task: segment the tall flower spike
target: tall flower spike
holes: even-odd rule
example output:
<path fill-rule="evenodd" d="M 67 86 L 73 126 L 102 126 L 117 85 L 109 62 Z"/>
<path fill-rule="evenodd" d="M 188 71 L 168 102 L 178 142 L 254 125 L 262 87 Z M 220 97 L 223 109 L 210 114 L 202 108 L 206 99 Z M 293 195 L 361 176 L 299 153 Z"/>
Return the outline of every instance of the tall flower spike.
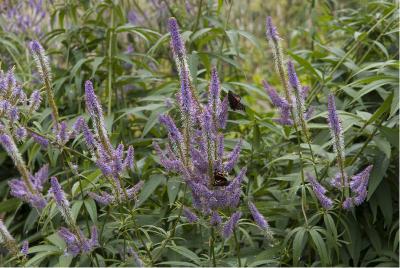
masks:
<path fill-rule="evenodd" d="M 0 142 L 5 150 L 11 158 L 13 160 L 14 164 L 18 170 L 21 175 L 25 185 L 31 194 L 35 194 L 35 191 L 33 186 L 30 180 L 30 176 L 29 172 L 21 155 L 18 150 L 17 146 L 13 140 L 9 135 L 4 133 L 0 133 Z"/>
<path fill-rule="evenodd" d="M 75 256 L 81 253 L 86 253 L 91 252 L 97 245 L 98 247 L 97 234 L 97 229 L 94 225 L 91 230 L 91 239 L 87 239 L 79 229 L 76 231 L 80 233 L 78 234 L 72 232 L 66 228 L 62 226 L 58 232 L 58 235 L 64 240 L 67 246 L 66 251 L 67 254 L 72 254 L 70 255 Z"/>
<path fill-rule="evenodd" d="M 274 59 L 275 66 L 280 78 L 282 84 L 284 89 L 285 97 L 288 103 L 291 104 L 292 100 L 291 93 L 291 91 L 288 85 L 286 71 L 284 64 L 284 58 L 282 50 L 280 43 L 280 38 L 276 29 L 276 28 L 273 23 L 271 17 L 267 17 L 266 24 L 266 33 L 271 47 L 273 51 Z"/>
<path fill-rule="evenodd" d="M 367 196 L 367 190 L 369 177 L 373 166 L 369 164 L 364 170 L 357 174 L 352 177 L 350 184 L 350 188 L 355 195 L 354 200 L 354 204 L 358 206 L 362 204 L 365 200 Z"/>
<path fill-rule="evenodd" d="M 168 26 L 171 36 L 171 47 L 176 57 L 181 58 L 185 56 L 186 55 L 185 48 L 184 44 L 179 32 L 179 27 L 176 19 L 172 17 L 168 19 Z"/>
<path fill-rule="evenodd" d="M 39 108 L 41 101 L 41 95 L 39 90 L 34 90 L 36 91 L 33 91 L 29 99 L 29 111 L 30 113 L 37 110 Z"/>
<path fill-rule="evenodd" d="M 52 78 L 50 68 L 47 57 L 45 51 L 41 45 L 38 41 L 31 41 L 29 45 L 41 77 L 45 87 L 48 98 L 49 104 L 52 110 L 52 114 L 54 122 L 56 127 L 58 127 L 58 123 L 59 119 L 58 110 L 54 98 L 52 87 Z"/>
<path fill-rule="evenodd" d="M 340 119 L 339 120 L 338 114 L 336 108 L 335 100 L 334 96 L 330 94 L 328 97 L 328 121 L 332 138 L 333 140 L 333 147 L 337 155 L 338 159 L 339 165 L 341 165 L 345 158 L 344 145 L 343 131 Z"/>
<path fill-rule="evenodd" d="M 220 216 L 217 211 L 213 211 L 211 215 L 210 221 L 210 225 L 213 226 L 217 226 L 221 224 L 222 222 L 222 220 Z"/>
<path fill-rule="evenodd" d="M 242 214 L 240 211 L 236 211 L 238 212 L 233 213 L 229 220 L 226 222 L 223 228 L 222 232 L 222 236 L 226 239 L 228 239 L 233 233 L 235 229 L 237 224 L 239 221 Z"/>
<path fill-rule="evenodd" d="M 326 190 L 311 174 L 307 173 L 307 177 L 317 198 L 322 206 L 326 209 L 328 209 L 332 208 L 333 204 L 333 201 L 325 195 L 326 191 Z"/>
<path fill-rule="evenodd" d="M 42 149 L 46 149 L 48 147 L 49 143 L 49 141 L 44 137 L 35 133 L 32 132 L 28 134 L 30 134 L 30 135 L 36 143 L 40 145 Z"/>
<path fill-rule="evenodd" d="M 101 106 L 94 91 L 93 85 L 91 81 L 89 80 L 88 79 L 85 83 L 85 96 L 86 106 L 87 110 L 92 117 L 96 117 L 101 116 L 102 118 L 103 112 L 102 108 Z"/>
<path fill-rule="evenodd" d="M 65 194 L 60 185 L 56 177 L 52 177 L 51 180 L 51 191 L 53 195 L 56 202 L 57 206 L 66 222 L 70 225 L 75 225 L 74 221 L 72 217 L 72 213 L 70 209 L 68 200 L 66 199 Z"/>
<path fill-rule="evenodd" d="M 228 115 L 228 96 L 225 96 L 225 97 L 221 103 L 218 109 L 218 127 L 221 129 L 225 129 Z"/>
<path fill-rule="evenodd" d="M 211 79 L 209 87 L 209 105 L 211 109 L 212 107 L 213 112 L 216 113 L 220 103 L 220 83 L 216 67 L 213 67 L 211 71 Z"/>
<path fill-rule="evenodd" d="M 272 87 L 264 80 L 263 83 L 265 91 L 266 91 L 270 98 L 273 105 L 280 109 L 280 117 L 279 119 L 275 119 L 275 121 L 283 125 L 291 125 L 294 123 L 293 122 L 290 118 L 290 109 L 291 109 L 288 102 L 278 94 L 274 88 Z"/>
<path fill-rule="evenodd" d="M 240 140 L 236 145 L 232 151 L 228 156 L 227 161 L 225 164 L 224 170 L 227 172 L 229 172 L 232 170 L 236 163 L 239 158 L 239 154 L 240 154 L 242 144 L 242 140 Z"/>
<path fill-rule="evenodd" d="M 275 26 L 272 21 L 272 19 L 269 15 L 266 20 L 266 30 L 267 38 L 275 42 L 278 42 L 280 38 L 279 37 L 278 33 Z"/>
<path fill-rule="evenodd" d="M 184 215 L 187 219 L 189 223 L 193 223 L 197 221 L 198 221 L 198 219 L 197 215 L 192 212 L 189 208 L 185 207 L 183 209 L 183 213 Z"/>
<path fill-rule="evenodd" d="M 288 72 L 288 77 L 290 84 L 293 88 L 294 89 L 302 93 L 302 90 L 300 86 L 300 82 L 298 78 L 297 74 L 295 70 L 293 62 L 289 60 L 287 64 Z"/>
<path fill-rule="evenodd" d="M 258 210 L 254 204 L 250 200 L 248 203 L 248 206 L 254 220 L 259 227 L 264 231 L 270 231 L 270 228 L 268 223 L 264 217 Z"/>
<path fill-rule="evenodd" d="M 94 124 L 96 133 L 99 137 L 101 143 L 106 151 L 106 153 L 110 155 L 112 152 L 112 146 L 110 142 L 108 137 L 107 132 L 105 125 L 105 121 L 103 116 L 103 112 L 100 104 L 94 91 L 93 85 L 91 81 L 87 80 L 85 83 L 85 93 L 86 107 L 89 113 Z"/>
<path fill-rule="evenodd" d="M 178 144 L 182 144 L 183 142 L 183 138 L 181 132 L 179 131 L 171 117 L 167 115 L 160 115 L 159 119 L 162 124 L 166 127 L 170 136 L 174 142 Z"/>

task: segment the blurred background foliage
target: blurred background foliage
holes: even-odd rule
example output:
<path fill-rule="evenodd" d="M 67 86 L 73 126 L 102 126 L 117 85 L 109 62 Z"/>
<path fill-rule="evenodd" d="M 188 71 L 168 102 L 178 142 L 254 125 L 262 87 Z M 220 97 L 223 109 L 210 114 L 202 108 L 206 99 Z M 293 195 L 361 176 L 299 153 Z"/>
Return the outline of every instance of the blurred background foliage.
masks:
<path fill-rule="evenodd" d="M 136 170 L 125 179 L 131 183 L 142 178 L 145 182 L 135 217 L 117 218 L 105 223 L 103 247 L 96 254 L 100 265 L 132 265 L 128 259 L 118 257 L 119 246 L 131 237 L 130 230 L 135 223 L 142 227 L 138 229 L 145 237 L 139 251 L 144 257 L 149 250 L 157 257 L 152 265 L 207 265 L 208 235 L 203 235 L 205 227 L 180 223 L 175 234 L 170 236 L 171 221 L 176 215 L 180 203 L 184 202 L 180 179 L 165 173 L 160 167 L 151 145 L 154 139 L 164 139 L 166 133 L 158 124 L 158 115 L 171 110 L 180 83 L 171 53 L 166 22 L 169 16 L 177 17 L 189 56 L 189 64 L 199 94 L 205 99 L 211 66 L 217 66 L 224 92 L 231 90 L 240 95 L 247 108 L 245 113 L 230 112 L 226 143 L 232 147 L 237 138 L 244 140 L 240 166 L 247 166 L 248 172 L 243 190 L 245 195 L 254 199 L 257 206 L 268 219 L 275 233 L 275 240 L 269 243 L 247 220 L 240 223 L 241 264 L 249 266 L 274 265 L 288 266 L 293 265 L 398 266 L 399 240 L 398 180 L 399 118 L 399 75 L 398 1 L 338 0 L 226 1 L 220 0 L 130 1 L 126 0 L 84 1 L 2 1 L 0 5 L 0 63 L 3 70 L 14 66 L 19 80 L 29 92 L 41 86 L 27 47 L 28 40 L 39 39 L 49 54 L 54 77 L 54 90 L 60 114 L 72 123 L 84 111 L 83 81 L 91 79 L 104 106 L 108 129 L 112 131 L 113 144 L 121 142 L 135 147 Z M 263 78 L 279 88 L 279 80 L 274 69 L 272 54 L 265 37 L 265 17 L 271 15 L 280 33 L 286 53 L 295 61 L 302 84 L 312 87 L 307 101 L 317 109 L 309 124 L 313 139 L 313 148 L 318 158 L 318 169 L 325 174 L 325 181 L 335 174 L 334 157 L 329 146 L 329 132 L 326 122 L 326 97 L 329 92 L 336 94 L 344 126 L 348 169 L 352 174 L 368 163 L 374 164 L 369 186 L 368 201 L 354 211 L 338 217 L 336 211 L 325 212 L 316 208 L 312 194 L 307 198 L 311 228 L 303 227 L 298 190 L 301 186 L 299 180 L 299 167 L 294 136 L 273 121 L 275 113 L 260 83 Z M 32 245 L 29 265 L 91 265 L 92 259 L 86 256 L 76 260 L 63 255 L 59 238 L 54 234 L 53 212 L 38 218 L 37 212 L 8 195 L 7 179 L 18 174 L 4 151 L 0 151 L 0 214 L 13 224 L 10 228 L 17 238 L 28 237 Z M 70 172 L 55 149 L 42 150 L 28 141 L 20 146 L 32 170 L 46 162 L 53 163 L 51 173 L 66 181 L 64 189 L 70 194 L 74 212 L 95 222 L 104 220 L 108 210 L 96 206 L 89 198 L 80 194 L 78 178 Z M 70 161 L 79 163 L 84 179 L 82 183 L 84 192 L 99 183 L 99 173 L 90 161 L 71 154 Z M 217 248 L 219 265 L 236 266 L 236 247 L 229 241 Z M 50 131 L 49 108 L 37 112 L 32 128 L 45 132 Z M 80 151 L 81 139 L 70 145 Z M 303 143 L 305 157 L 311 157 Z"/>

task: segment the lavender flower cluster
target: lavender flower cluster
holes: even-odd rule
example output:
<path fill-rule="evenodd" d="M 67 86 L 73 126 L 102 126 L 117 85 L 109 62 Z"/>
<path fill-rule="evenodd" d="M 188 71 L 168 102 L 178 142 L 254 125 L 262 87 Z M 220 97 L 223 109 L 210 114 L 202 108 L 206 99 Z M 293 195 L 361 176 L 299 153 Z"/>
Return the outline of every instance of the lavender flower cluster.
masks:
<path fill-rule="evenodd" d="M 66 121 L 59 121 L 58 111 L 52 91 L 52 78 L 48 59 L 42 46 L 36 41 L 31 41 L 30 47 L 40 73 L 48 98 L 49 103 L 52 108 L 53 130 L 47 137 L 25 126 L 28 122 L 19 118 L 30 119 L 34 111 L 39 108 L 41 100 L 40 91 L 33 91 L 29 99 L 25 94 L 14 75 L 14 69 L 10 69 L 7 73 L 0 72 L 0 143 L 14 163 L 21 176 L 21 179 L 13 179 L 8 182 L 12 195 L 28 203 L 40 211 L 45 208 L 48 202 L 42 192 L 49 175 L 49 166 L 45 165 L 32 176 L 18 148 L 16 141 L 22 141 L 28 134 L 44 148 L 51 144 L 63 148 L 69 140 L 73 139 L 83 132 L 86 143 L 103 175 L 112 181 L 115 190 L 112 195 L 104 192 L 100 195 L 88 193 L 95 199 L 104 204 L 118 202 L 135 198 L 143 184 L 142 180 L 132 187 L 126 189 L 121 183 L 120 176 L 126 171 L 134 167 L 134 149 L 130 145 L 125 153 L 122 143 L 114 149 L 109 139 L 105 126 L 102 110 L 90 81 L 85 83 L 85 93 L 87 108 L 93 124 L 94 131 L 90 130 L 83 117 L 77 119 L 70 129 Z M 49 193 L 52 193 L 56 204 L 67 225 L 59 230 L 58 234 L 63 238 L 67 245 L 66 253 L 76 256 L 77 254 L 90 252 L 98 245 L 97 230 L 94 225 L 91 229 L 91 239 L 86 238 L 78 226 L 72 214 L 68 200 L 56 178 L 52 177 Z M 13 255 L 18 254 L 12 238 L 4 226 L 0 225 L 1 232 L 3 239 L 9 247 L 13 247 Z M 26 255 L 28 251 L 28 244 L 24 243 L 20 253 Z"/>
<path fill-rule="evenodd" d="M 105 177 L 109 180 L 113 187 L 113 196 L 103 191 L 101 194 L 91 193 L 90 196 L 100 203 L 105 205 L 116 202 L 128 201 L 132 198 L 135 198 L 143 184 L 141 181 L 131 188 L 125 189 L 121 183 L 120 176 L 125 171 L 134 168 L 134 150 L 132 146 L 129 146 L 126 152 L 124 152 L 124 145 L 120 144 L 114 149 L 109 139 L 105 124 L 102 108 L 94 92 L 94 89 L 91 81 L 86 81 L 85 86 L 85 93 L 86 107 L 92 121 L 94 132 L 90 130 L 87 124 L 83 120 L 82 125 L 83 132 L 87 146 L 95 160 L 96 164 L 100 169 Z"/>
<path fill-rule="evenodd" d="M 304 124 L 304 121 L 309 119 L 312 115 L 314 108 L 310 107 L 306 110 L 305 103 L 305 99 L 307 98 L 309 87 L 301 85 L 295 70 L 293 62 L 289 60 L 285 70 L 283 55 L 280 45 L 280 38 L 275 26 L 273 25 L 271 17 L 268 17 L 266 25 L 267 31 L 267 37 L 270 42 L 274 52 L 275 64 L 281 79 L 284 89 L 285 97 L 281 97 L 274 88 L 265 81 L 263 81 L 264 87 L 272 102 L 280 111 L 280 118 L 274 120 L 283 125 L 293 125 L 294 121 L 298 125 Z M 286 74 L 288 76 L 289 86 L 287 83 Z"/>
<path fill-rule="evenodd" d="M 283 85 L 285 97 L 281 97 L 274 88 L 263 80 L 264 87 L 272 102 L 280 110 L 280 118 L 275 120 L 282 125 L 291 125 L 300 126 L 306 136 L 308 136 L 308 130 L 305 122 L 310 118 L 313 112 L 313 106 L 306 110 L 305 101 L 310 87 L 301 86 L 299 79 L 295 71 L 293 62 L 289 60 L 287 63 L 287 68 L 284 67 L 284 62 L 282 49 L 280 45 L 280 38 L 276 28 L 272 22 L 271 16 L 266 19 L 266 29 L 267 37 L 271 44 L 275 60 L 275 65 Z M 345 151 L 344 144 L 344 136 L 341 122 L 336 109 L 335 99 L 333 95 L 328 95 L 328 123 L 331 134 L 333 147 L 337 160 L 337 165 L 340 171 L 331 181 L 331 185 L 340 190 L 346 194 L 346 199 L 342 201 L 342 207 L 348 209 L 361 204 L 365 199 L 367 195 L 368 178 L 372 169 L 371 165 L 359 173 L 351 177 L 350 189 L 353 196 L 348 193 L 348 176 L 344 170 Z M 314 176 L 308 173 L 307 177 L 312 189 L 320 203 L 325 209 L 329 209 L 333 207 L 333 202 L 327 195 L 327 189 L 321 185 Z"/>
<path fill-rule="evenodd" d="M 45 25 L 47 15 L 43 1 L 44 0 L 15 1 L 9 0 L 5 0 L 0 4 L 0 8 L 3 12 L 4 19 L 7 19 L 6 27 L 4 30 L 18 34 L 26 33 L 35 35 L 36 36 L 40 36 L 43 34 L 42 29 Z"/>
<path fill-rule="evenodd" d="M 57 232 L 65 242 L 67 246 L 66 253 L 75 256 L 81 253 L 86 253 L 91 252 L 94 248 L 98 246 L 98 236 L 97 229 L 95 225 L 92 226 L 91 231 L 91 238 L 89 239 L 85 237 L 83 233 L 76 224 L 71 212 L 68 200 L 66 199 L 65 194 L 62 189 L 56 177 L 51 177 L 51 191 L 53 195 L 55 201 L 58 208 L 70 229 L 63 227 Z"/>
<path fill-rule="evenodd" d="M 48 167 L 44 166 L 33 176 L 27 166 L 18 149 L 16 142 L 24 140 L 27 135 L 27 131 L 20 121 L 21 113 L 24 113 L 24 117 L 29 118 L 29 115 L 39 107 L 41 99 L 39 91 L 34 91 L 29 98 L 16 80 L 13 67 L 6 73 L 0 73 L 0 142 L 4 149 L 12 159 L 21 176 L 21 179 L 13 179 L 9 181 L 12 195 L 29 203 L 35 208 L 42 209 L 46 206 L 46 202 L 42 194 L 43 186 L 48 177 Z"/>
<path fill-rule="evenodd" d="M 153 144 L 162 164 L 167 170 L 179 173 L 191 190 L 193 207 L 205 216 L 210 216 L 210 226 L 220 226 L 222 221 L 219 214 L 218 209 L 236 209 L 240 202 L 241 186 L 247 169 L 243 167 L 233 180 L 228 180 L 229 175 L 238 161 L 242 143 L 240 140 L 230 153 L 226 154 L 224 148 L 224 137 L 221 131 L 225 128 L 228 112 L 228 106 L 227 97 L 220 101 L 221 89 L 220 82 L 216 68 L 212 69 L 207 104 L 201 104 L 194 90 L 190 73 L 187 63 L 184 43 L 180 35 L 177 21 L 173 18 L 169 18 L 169 28 L 171 36 L 171 46 L 180 75 L 181 86 L 180 91 L 177 95 L 177 101 L 181 115 L 182 128 L 178 128 L 173 119 L 168 115 L 160 115 L 160 121 L 168 131 L 169 142 L 163 151 L 155 141 Z M 229 238 L 241 216 L 241 212 L 235 212 L 225 224 L 222 229 L 223 237 Z M 189 222 L 197 221 L 197 216 L 185 207 L 184 212 Z M 268 226 L 264 224 L 262 228 Z"/>

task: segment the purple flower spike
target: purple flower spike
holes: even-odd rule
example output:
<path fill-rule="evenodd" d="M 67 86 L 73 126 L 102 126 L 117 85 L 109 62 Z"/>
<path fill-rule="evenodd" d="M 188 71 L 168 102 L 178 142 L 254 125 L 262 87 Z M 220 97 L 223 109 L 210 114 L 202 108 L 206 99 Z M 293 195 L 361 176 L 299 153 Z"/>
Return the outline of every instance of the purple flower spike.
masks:
<path fill-rule="evenodd" d="M 232 214 L 230 218 L 225 224 L 222 231 L 222 236 L 226 239 L 228 239 L 233 233 L 238 222 L 239 221 L 242 214 L 240 211 L 238 211 L 233 214 Z"/>
<path fill-rule="evenodd" d="M 234 148 L 232 152 L 228 155 L 228 160 L 225 164 L 224 170 L 227 172 L 229 172 L 232 170 L 236 163 L 239 158 L 239 156 L 242 144 L 242 143 L 241 139 Z"/>
<path fill-rule="evenodd" d="M 9 120 L 12 122 L 14 122 L 18 120 L 19 118 L 19 111 L 17 107 L 10 107 L 8 115 Z"/>
<path fill-rule="evenodd" d="M 333 145 L 335 152 L 341 157 L 343 162 L 345 156 L 344 153 L 344 142 L 342 126 L 336 109 L 335 100 L 334 96 L 330 94 L 328 97 L 328 121 L 331 133 L 332 139 L 334 140 Z"/>
<path fill-rule="evenodd" d="M 34 40 L 29 43 L 30 48 L 33 53 L 39 54 L 43 52 L 44 50 L 40 43 L 38 41 Z"/>
<path fill-rule="evenodd" d="M 23 127 L 19 127 L 16 129 L 15 136 L 17 139 L 17 140 L 21 141 L 25 139 L 27 135 L 27 132 L 25 128 Z"/>
<path fill-rule="evenodd" d="M 168 19 L 168 26 L 171 36 L 171 47 L 176 57 L 181 58 L 185 56 L 185 49 L 184 44 L 179 32 L 179 27 L 176 19 L 172 17 Z"/>
<path fill-rule="evenodd" d="M 134 148 L 131 146 L 128 147 L 128 148 L 124 162 L 124 167 L 131 169 L 135 168 L 134 167 Z"/>
<path fill-rule="evenodd" d="M 216 110 L 219 105 L 220 99 L 220 83 L 218 75 L 217 70 L 214 66 L 211 71 L 211 79 L 209 87 L 209 106 Z"/>
<path fill-rule="evenodd" d="M 266 31 L 267 37 L 268 39 L 273 41 L 276 42 L 280 39 L 275 26 L 272 21 L 272 19 L 269 15 L 266 20 Z"/>
<path fill-rule="evenodd" d="M 332 131 L 335 136 L 340 135 L 341 135 L 342 129 L 340 120 L 338 116 L 336 108 L 335 99 L 333 95 L 331 93 L 328 97 L 328 119 L 330 127 Z"/>
<path fill-rule="evenodd" d="M 225 97 L 221 103 L 218 108 L 218 125 L 220 129 L 225 129 L 226 125 L 226 123 L 228 115 L 228 98 L 226 95 Z"/>
<path fill-rule="evenodd" d="M 22 245 L 21 249 L 20 253 L 21 251 L 21 254 L 26 256 L 27 254 L 28 256 L 29 248 L 29 242 L 26 240 L 25 240 Z"/>
<path fill-rule="evenodd" d="M 109 204 L 114 202 L 115 200 L 115 198 L 111 195 L 107 193 L 103 192 L 102 191 L 101 195 L 95 194 L 97 193 L 90 192 L 88 195 L 93 199 L 99 203 L 103 205 L 109 205 Z"/>
<path fill-rule="evenodd" d="M 81 131 L 82 130 L 85 123 L 84 118 L 79 116 L 72 126 L 70 136 L 71 139 L 75 138 Z"/>
<path fill-rule="evenodd" d="M 31 111 L 35 111 L 39 108 L 41 101 L 41 95 L 39 90 L 34 90 L 36 91 L 33 91 L 29 99 L 29 108 Z"/>
<path fill-rule="evenodd" d="M 190 88 L 189 79 L 187 71 L 183 68 L 181 71 L 181 101 L 181 105 L 183 113 L 189 118 L 190 118 L 191 113 L 192 109 L 193 99 Z"/>
<path fill-rule="evenodd" d="M 368 165 L 364 170 L 357 174 L 351 177 L 350 187 L 352 191 L 357 192 L 361 189 L 360 188 L 366 187 L 368 185 L 368 181 L 370 174 L 371 171 L 373 167 L 373 165 Z"/>
<path fill-rule="evenodd" d="M 288 102 L 277 93 L 275 89 L 268 84 L 264 79 L 263 82 L 264 88 L 271 100 L 274 105 L 275 106 L 279 108 L 283 108 L 288 106 Z"/>
<path fill-rule="evenodd" d="M 84 136 L 85 140 L 87 146 L 91 152 L 94 152 L 98 146 L 98 144 L 94 137 L 92 133 L 89 129 L 86 123 L 85 122 L 82 126 Z"/>
<path fill-rule="evenodd" d="M 358 206 L 362 204 L 365 200 L 367 196 L 368 178 L 369 180 L 370 173 L 373 167 L 373 165 L 369 165 L 361 172 L 351 177 L 350 188 L 353 193 L 355 193 L 354 202 L 354 204 Z"/>
<path fill-rule="evenodd" d="M 69 138 L 69 134 L 67 128 L 67 123 L 64 121 L 60 123 L 58 129 L 56 136 L 57 141 L 61 144 L 63 144 L 67 142 Z"/>
<path fill-rule="evenodd" d="M 350 198 L 345 198 L 347 199 L 343 202 L 342 206 L 345 210 L 349 210 L 354 207 L 354 205 L 353 198 L 349 197 Z"/>
<path fill-rule="evenodd" d="M 187 219 L 189 223 L 193 223 L 197 221 L 198 221 L 198 219 L 197 215 L 192 212 L 189 208 L 185 207 L 183 209 L 183 213 L 184 215 Z"/>
<path fill-rule="evenodd" d="M 293 125 L 293 120 L 291 119 L 290 108 L 289 106 L 282 108 L 280 111 L 281 118 L 277 119 L 274 119 L 276 122 L 282 125 Z"/>
<path fill-rule="evenodd" d="M 85 93 L 86 107 L 88 111 L 91 116 L 97 118 L 100 116 L 102 117 L 103 113 L 100 103 L 98 101 L 96 94 L 95 94 L 92 82 L 89 80 L 88 79 L 85 83 Z"/>
<path fill-rule="evenodd" d="M 97 230 L 95 226 L 91 228 L 91 236 L 92 238 L 90 240 L 85 237 L 84 237 L 83 233 L 79 230 L 79 237 L 78 239 L 78 234 L 76 234 L 67 229 L 68 228 L 63 227 L 58 231 L 58 235 L 64 240 L 67 246 L 66 251 L 66 253 L 70 254 L 73 256 L 75 256 L 81 253 L 86 253 L 90 252 L 98 245 L 97 236 Z"/>
<path fill-rule="evenodd" d="M 98 231 L 96 226 L 94 224 L 91 228 L 91 237 L 89 242 L 91 247 L 95 247 L 98 246 Z"/>
<path fill-rule="evenodd" d="M 55 200 L 58 206 L 64 208 L 69 207 L 69 203 L 68 201 L 65 197 L 64 191 L 62 189 L 56 177 L 52 177 L 51 180 L 51 189 Z"/>
<path fill-rule="evenodd" d="M 329 209 L 332 208 L 333 204 L 333 201 L 325 195 L 326 191 L 326 190 L 311 174 L 307 173 L 307 177 L 317 198 L 321 204 L 325 209 Z"/>
<path fill-rule="evenodd" d="M 210 221 L 210 225 L 213 226 L 219 226 L 222 222 L 222 220 L 220 216 L 217 211 L 213 211 L 211 215 Z"/>
<path fill-rule="evenodd" d="M 43 184 L 48 180 L 49 170 L 49 165 L 47 164 L 43 166 L 39 169 L 31 179 L 33 184 L 38 191 L 42 191 L 43 187 Z"/>
<path fill-rule="evenodd" d="M 161 115 L 159 118 L 160 122 L 166 127 L 172 140 L 178 144 L 182 144 L 183 140 L 181 133 L 176 126 L 174 122 L 170 116 L 166 115 Z"/>
<path fill-rule="evenodd" d="M 30 135 L 36 143 L 40 145 L 42 149 L 46 149 L 48 147 L 49 143 L 49 142 L 45 137 L 38 135 L 35 133 L 30 133 Z"/>
<path fill-rule="evenodd" d="M 253 218 L 256 223 L 261 229 L 265 231 L 269 231 L 270 228 L 268 223 L 264 217 L 258 210 L 254 204 L 250 201 L 248 202 L 248 206 Z"/>
<path fill-rule="evenodd" d="M 288 61 L 287 66 L 288 70 L 288 74 L 289 82 L 293 88 L 293 89 L 298 90 L 300 90 L 300 94 L 301 93 L 300 82 L 296 73 L 294 65 L 292 61 Z"/>

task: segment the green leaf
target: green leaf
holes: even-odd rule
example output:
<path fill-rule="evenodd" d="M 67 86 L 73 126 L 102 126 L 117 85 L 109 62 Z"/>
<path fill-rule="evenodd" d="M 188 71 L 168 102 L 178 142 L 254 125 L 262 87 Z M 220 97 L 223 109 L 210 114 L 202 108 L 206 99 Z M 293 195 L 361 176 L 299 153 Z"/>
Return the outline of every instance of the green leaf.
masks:
<path fill-rule="evenodd" d="M 293 266 L 298 266 L 298 261 L 300 260 L 301 254 L 307 242 L 307 230 L 303 228 L 301 228 L 296 234 L 293 241 Z"/>
<path fill-rule="evenodd" d="M 383 126 L 380 126 L 379 129 L 383 136 L 385 136 L 387 140 L 391 143 L 391 145 L 399 149 L 399 128 L 391 128 Z"/>
<path fill-rule="evenodd" d="M 173 250 L 179 254 L 193 261 L 197 264 L 201 263 L 200 262 L 200 260 L 196 253 L 184 247 L 180 246 L 175 246 L 169 246 L 167 247 Z"/>
<path fill-rule="evenodd" d="M 1 202 L 0 203 L 0 212 L 6 212 L 15 211 L 21 203 L 21 200 L 17 198 L 13 198 L 5 200 Z"/>
<path fill-rule="evenodd" d="M 390 109 L 393 98 L 393 94 L 392 94 L 388 96 L 379 108 L 378 108 L 367 122 L 366 124 L 368 125 L 373 122 L 377 119 L 384 113 Z"/>
<path fill-rule="evenodd" d="M 318 231 L 314 228 L 312 228 L 309 232 L 313 242 L 315 246 L 321 261 L 322 265 L 322 266 L 326 266 L 330 263 L 327 251 L 326 245 L 322 237 Z"/>
<path fill-rule="evenodd" d="M 72 217 L 76 222 L 76 220 L 78 215 L 81 208 L 83 204 L 83 201 L 82 200 L 78 200 L 74 202 L 71 209 Z"/>
<path fill-rule="evenodd" d="M 369 200 L 383 179 L 386 173 L 387 169 L 389 165 L 389 160 L 384 153 L 380 153 L 378 154 L 377 154 L 374 160 L 373 168 L 370 177 L 368 187 L 368 195 L 367 200 Z"/>
<path fill-rule="evenodd" d="M 166 179 L 164 175 L 160 174 L 153 174 L 155 175 L 151 175 L 149 179 L 145 181 L 144 185 L 141 191 L 140 192 L 138 199 L 137 206 L 139 206 L 145 202 L 155 190 L 161 183 L 165 183 Z"/>
<path fill-rule="evenodd" d="M 181 182 L 179 178 L 177 177 L 173 177 L 169 179 L 167 183 L 167 188 L 168 194 L 169 204 L 173 204 L 179 191 Z"/>
<path fill-rule="evenodd" d="M 96 224 L 97 222 L 97 209 L 95 201 L 92 199 L 86 199 L 84 202 L 85 207 L 92 221 Z"/>
<path fill-rule="evenodd" d="M 288 50 L 288 54 L 302 66 L 307 70 L 311 72 L 313 74 L 320 80 L 322 80 L 322 76 L 321 72 L 313 67 L 310 62 L 295 54 L 289 51 Z"/>

